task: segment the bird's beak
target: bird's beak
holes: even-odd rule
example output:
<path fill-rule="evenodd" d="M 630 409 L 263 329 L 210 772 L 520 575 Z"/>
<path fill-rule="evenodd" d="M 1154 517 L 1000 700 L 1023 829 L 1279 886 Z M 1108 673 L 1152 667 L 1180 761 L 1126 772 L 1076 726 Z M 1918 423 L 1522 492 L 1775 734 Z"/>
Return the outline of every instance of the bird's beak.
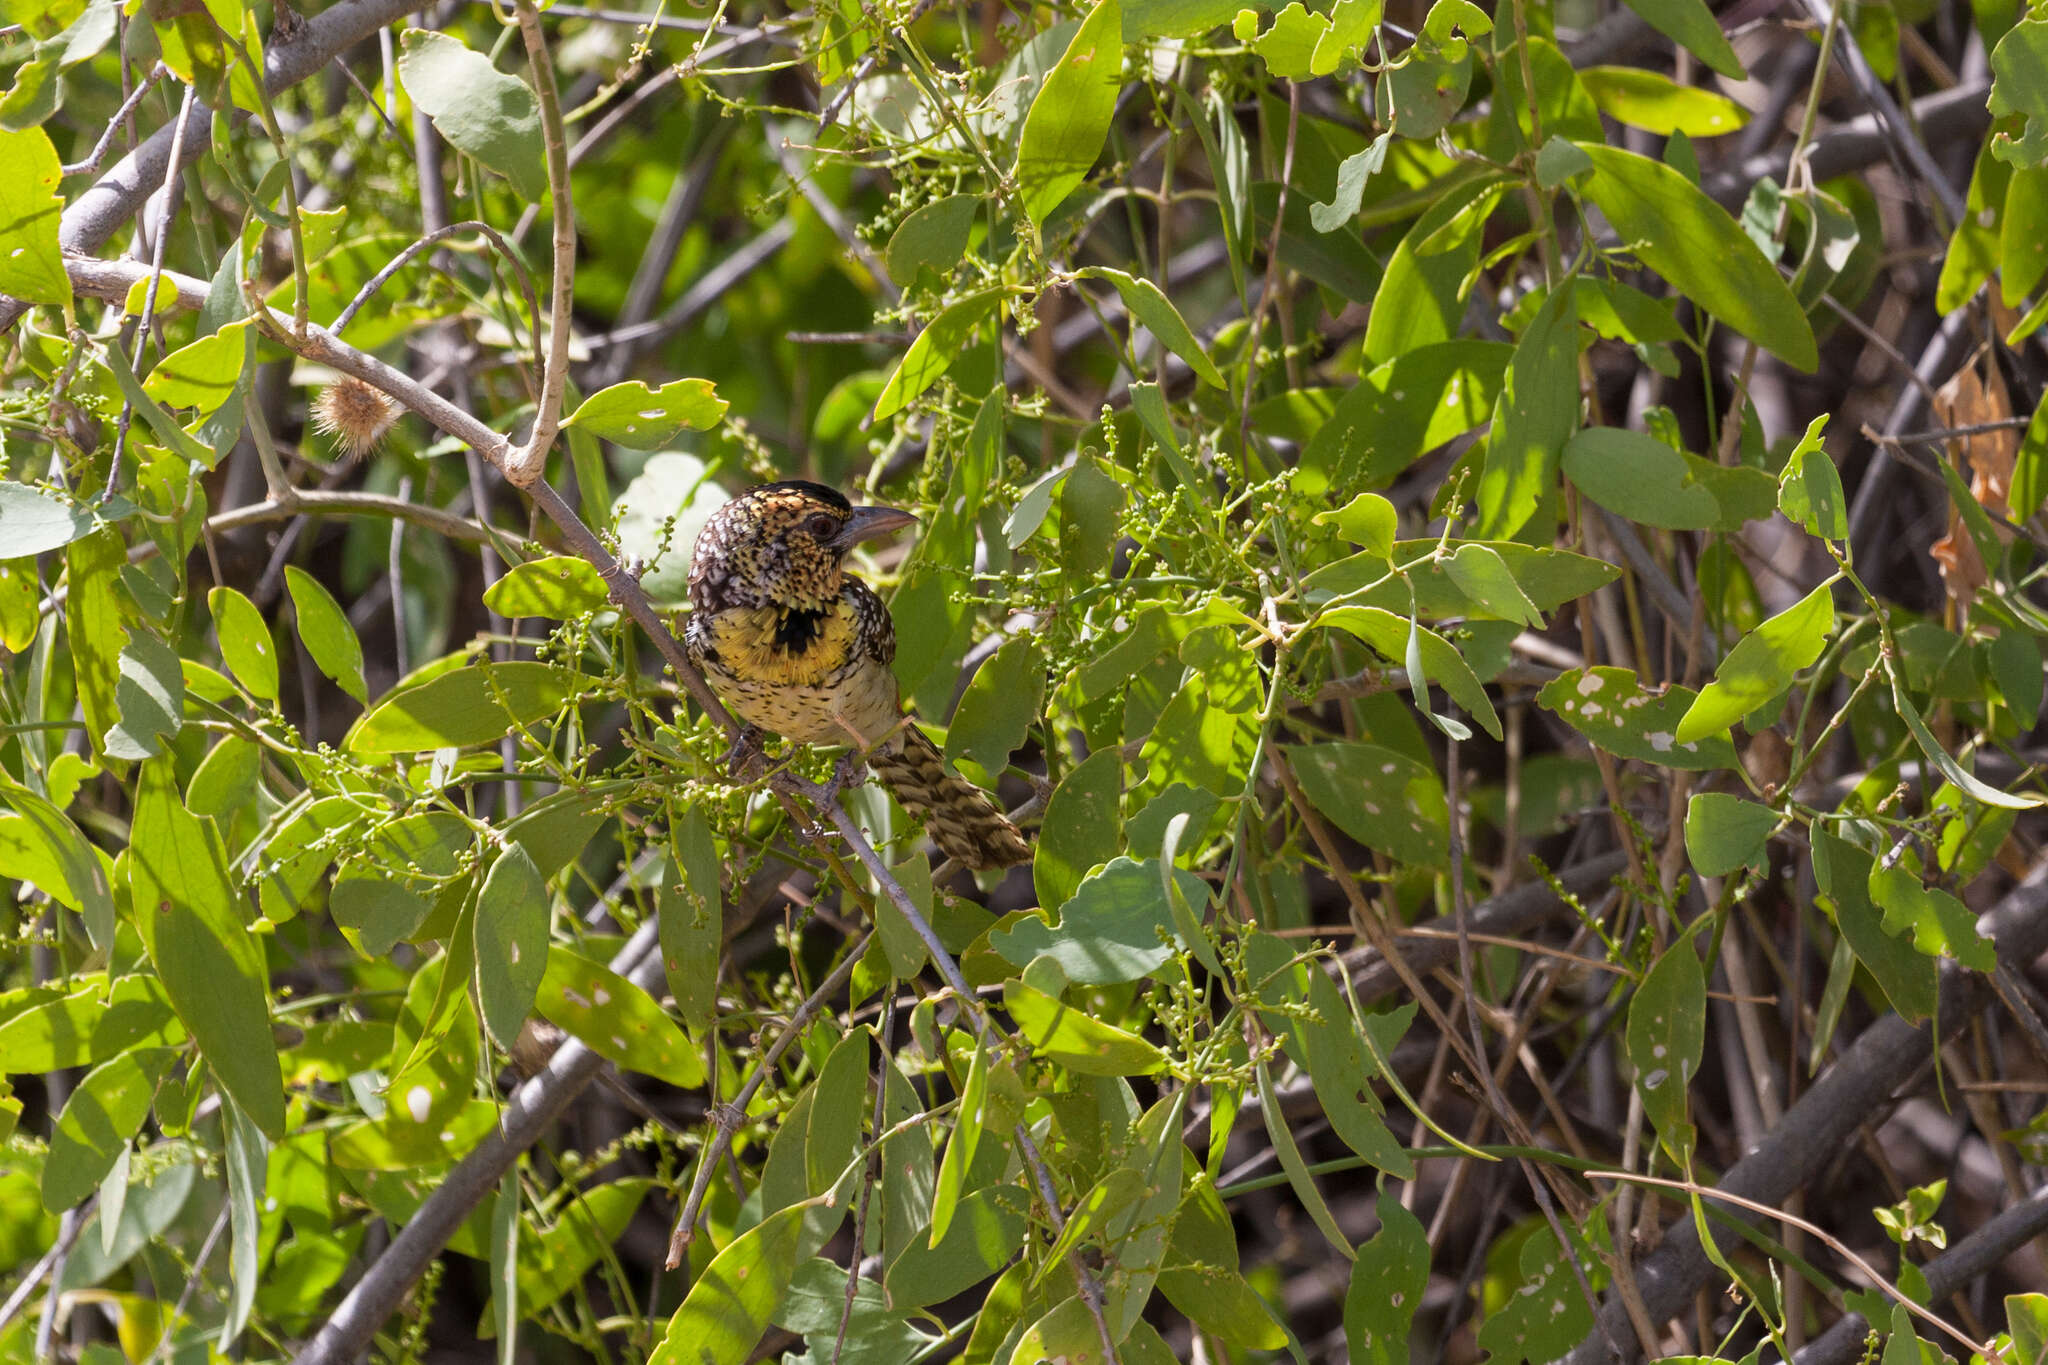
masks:
<path fill-rule="evenodd" d="M 832 543 L 834 549 L 844 552 L 861 542 L 887 535 L 917 524 L 917 518 L 908 512 L 884 506 L 863 505 L 853 507 L 849 517 Z"/>

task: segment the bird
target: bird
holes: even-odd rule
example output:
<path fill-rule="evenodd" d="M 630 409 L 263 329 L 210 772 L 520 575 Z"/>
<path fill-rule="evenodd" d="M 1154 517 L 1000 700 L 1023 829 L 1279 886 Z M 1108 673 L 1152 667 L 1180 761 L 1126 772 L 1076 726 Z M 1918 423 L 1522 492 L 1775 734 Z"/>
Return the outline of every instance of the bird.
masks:
<path fill-rule="evenodd" d="M 903 704 L 894 672 L 895 627 L 886 605 L 867 583 L 844 567 L 854 546 L 916 524 L 913 514 L 888 506 L 855 505 L 831 487 L 802 479 L 754 485 L 712 513 L 695 542 L 688 583 L 691 611 L 683 629 L 686 652 L 719 698 L 749 729 L 734 746 L 735 763 L 757 749 L 761 731 L 811 746 L 848 746 L 904 808 L 921 817 L 940 852 L 975 871 L 1003 868 L 1030 860 L 1030 844 L 988 793 L 952 769 Z"/>

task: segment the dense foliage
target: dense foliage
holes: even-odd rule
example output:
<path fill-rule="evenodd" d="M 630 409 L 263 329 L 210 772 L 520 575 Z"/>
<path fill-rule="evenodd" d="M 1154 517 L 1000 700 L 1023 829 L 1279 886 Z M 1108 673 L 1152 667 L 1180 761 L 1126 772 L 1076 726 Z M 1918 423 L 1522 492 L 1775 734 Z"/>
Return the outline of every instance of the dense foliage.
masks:
<path fill-rule="evenodd" d="M 2041 1358 L 2048 1276 L 2018 1250 L 2048 1227 L 2041 750 L 2048 417 L 2027 417 L 2048 373 L 2048 11 L 2009 0 L 1705 4 L 1183 0 L 648 9 L 349 0 L 303 15 L 276 0 L 1 0 L 0 315 L 0 880 L 0 1357 L 93 1360 L 1079 1361 L 1717 1358 Z M 1037 840 L 1028 868 L 975 878 L 942 864 L 880 789 L 831 785 L 832 755 L 778 746 L 766 777 L 731 776 L 733 727 L 675 641 L 695 532 L 733 489 L 794 474 L 918 512 L 919 533 L 853 563 L 890 600 L 901 689 L 959 770 L 1006 798 Z"/>

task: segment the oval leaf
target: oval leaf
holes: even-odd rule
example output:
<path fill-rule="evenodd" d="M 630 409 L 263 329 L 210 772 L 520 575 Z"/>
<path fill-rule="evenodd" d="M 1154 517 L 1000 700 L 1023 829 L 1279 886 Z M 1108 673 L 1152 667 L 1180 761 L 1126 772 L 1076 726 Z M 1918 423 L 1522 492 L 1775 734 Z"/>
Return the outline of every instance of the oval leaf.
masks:
<path fill-rule="evenodd" d="M 718 424 L 730 404 L 717 396 L 711 380 L 690 378 L 672 381 L 653 391 L 637 379 L 609 386 L 588 398 L 561 424 L 565 428 L 574 426 L 602 439 L 636 450 L 659 450 L 685 430 L 706 430 Z"/>
<path fill-rule="evenodd" d="M 555 713 L 576 690 L 581 676 L 570 670 L 534 662 L 518 661 L 461 668 L 388 696 L 358 722 L 346 745 L 355 753 L 400 753 L 447 747 L 463 747 L 495 741 L 514 728 L 533 724 Z"/>
<path fill-rule="evenodd" d="M 1639 260 L 1726 323 L 1799 370 L 1810 372 L 1818 365 L 1815 338 L 1799 304 L 1774 267 L 1724 210 L 1677 170 L 1633 153 L 1593 143 L 1580 143 L 1595 168 L 1581 183 L 1586 196 L 1596 204 Z"/>

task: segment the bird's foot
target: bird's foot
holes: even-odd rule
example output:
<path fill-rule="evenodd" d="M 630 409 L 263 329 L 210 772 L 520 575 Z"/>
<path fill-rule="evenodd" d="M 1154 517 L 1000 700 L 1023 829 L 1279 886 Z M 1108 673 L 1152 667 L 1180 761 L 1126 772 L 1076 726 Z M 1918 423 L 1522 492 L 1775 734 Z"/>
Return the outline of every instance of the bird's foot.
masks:
<path fill-rule="evenodd" d="M 866 779 L 864 755 L 857 751 L 848 751 L 836 760 L 832 773 L 821 790 L 821 798 L 827 801 L 836 799 L 842 792 L 860 786 Z"/>
<path fill-rule="evenodd" d="M 757 726 L 749 724 L 745 726 L 728 747 L 723 760 L 729 775 L 735 779 L 751 779 L 758 776 L 765 766 L 764 741 L 766 733 Z"/>

